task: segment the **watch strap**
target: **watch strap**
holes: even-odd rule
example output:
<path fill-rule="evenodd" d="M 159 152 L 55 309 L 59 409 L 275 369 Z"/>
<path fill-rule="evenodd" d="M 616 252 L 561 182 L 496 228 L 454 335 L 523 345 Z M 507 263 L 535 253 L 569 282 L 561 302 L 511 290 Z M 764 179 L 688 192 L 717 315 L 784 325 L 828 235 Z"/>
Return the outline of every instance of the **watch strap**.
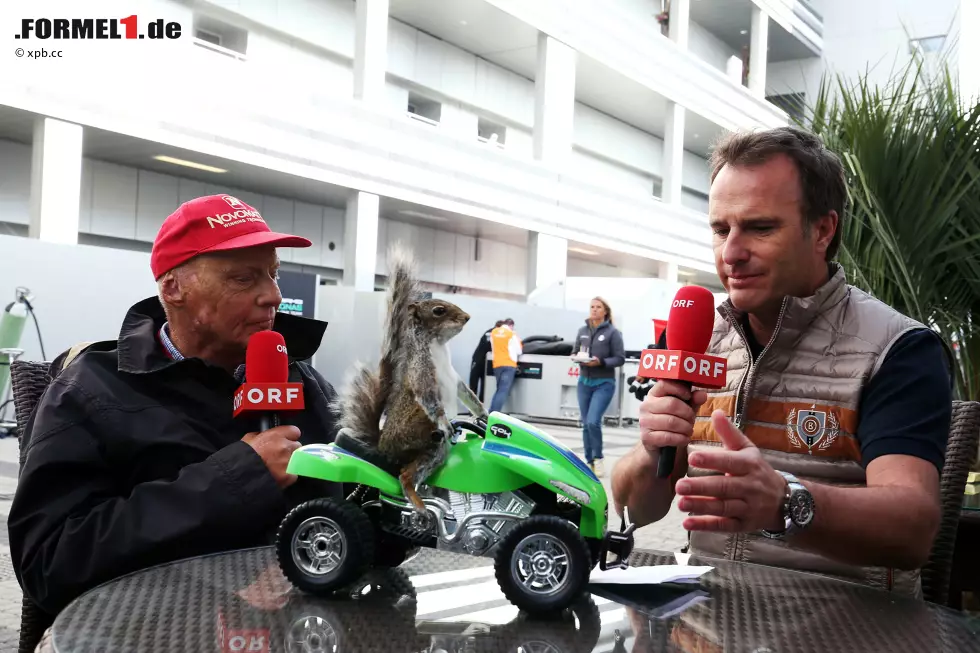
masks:
<path fill-rule="evenodd" d="M 792 492 L 791 483 L 799 484 L 798 479 L 793 475 L 787 472 L 776 470 L 786 481 L 786 485 L 784 499 L 782 509 L 782 515 L 784 522 L 784 528 L 780 531 L 771 531 L 767 529 L 761 529 L 761 534 L 770 539 L 782 539 L 791 532 L 794 526 L 790 514 L 790 501 Z"/>

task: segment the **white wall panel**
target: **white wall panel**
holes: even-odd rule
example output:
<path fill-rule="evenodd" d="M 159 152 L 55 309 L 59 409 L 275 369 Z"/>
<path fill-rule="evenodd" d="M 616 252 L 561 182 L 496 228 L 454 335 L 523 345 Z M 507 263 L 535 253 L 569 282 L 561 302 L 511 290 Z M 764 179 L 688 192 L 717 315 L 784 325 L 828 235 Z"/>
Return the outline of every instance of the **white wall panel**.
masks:
<path fill-rule="evenodd" d="M 483 239 L 479 239 L 480 260 L 473 262 L 474 284 L 499 292 L 507 292 L 509 287 L 508 278 L 509 274 L 508 269 L 508 244 Z"/>
<path fill-rule="evenodd" d="M 343 269 L 345 214 L 345 209 L 330 207 L 324 207 L 323 212 L 324 219 L 321 239 L 315 245 L 319 245 L 320 251 L 320 266 Z M 329 246 L 331 242 L 335 245 L 332 251 Z"/>
<path fill-rule="evenodd" d="M 82 165 L 80 189 L 79 224 L 79 232 L 86 233 L 91 231 L 92 213 L 92 199 L 94 183 L 94 177 L 93 164 L 92 160 L 83 158 Z"/>
<path fill-rule="evenodd" d="M 309 239 L 313 242 L 313 246 L 308 248 L 295 248 L 293 254 L 293 262 L 302 264 L 319 265 L 320 261 L 320 249 L 322 245 L 323 221 L 323 215 L 324 207 L 303 202 L 296 202 L 295 206 L 293 234 Z"/>
<path fill-rule="evenodd" d="M 178 185 L 179 196 L 178 200 L 180 205 L 181 204 L 206 194 L 206 185 L 201 181 L 184 178 L 180 178 Z"/>
<path fill-rule="evenodd" d="M 473 287 L 476 281 L 474 277 L 474 266 L 475 238 L 470 236 L 460 235 L 456 235 L 454 285 L 469 287 Z"/>
<path fill-rule="evenodd" d="M 508 245 L 507 254 L 507 292 L 524 295 L 526 291 L 527 251 L 525 247 L 521 247 L 514 245 Z"/>
<path fill-rule="evenodd" d="M 427 87 L 437 89 L 441 87 L 442 77 L 443 49 L 447 43 L 422 32 L 418 32 L 417 39 L 417 55 L 415 59 L 414 74 L 412 81 Z"/>
<path fill-rule="evenodd" d="M 388 228 L 391 221 L 383 218 L 379 218 L 378 223 L 378 244 L 376 260 L 376 274 L 379 275 L 387 276 L 387 252 L 389 244 L 388 237 Z"/>
<path fill-rule="evenodd" d="M 436 231 L 431 228 L 418 226 L 414 226 L 414 248 L 418 261 L 418 270 L 419 278 L 430 282 L 434 281 L 435 273 L 435 247 Z"/>
<path fill-rule="evenodd" d="M 573 139 L 574 144 L 637 168 L 659 173 L 663 151 L 663 141 L 653 135 L 621 122 L 617 121 L 604 114 L 576 102 Z"/>
<path fill-rule="evenodd" d="M 407 79 L 412 79 L 414 75 L 414 68 L 416 59 L 418 30 L 406 24 L 396 20 L 389 20 L 387 50 L 387 71 L 391 74 Z"/>
<path fill-rule="evenodd" d="M 441 231 L 437 231 L 435 236 L 434 251 L 434 259 L 433 282 L 440 283 L 451 285 L 455 283 L 456 238 L 454 234 Z"/>
<path fill-rule="evenodd" d="M 128 239 L 134 239 L 136 235 L 136 211 L 138 174 L 136 169 L 96 160 L 93 166 L 94 175 L 91 234 Z"/>
<path fill-rule="evenodd" d="M 0 222 L 7 222 L 28 225 L 29 220 L 30 189 L 32 146 L 5 140 L 0 140 L 0 189 Z"/>
<path fill-rule="evenodd" d="M 723 72 L 726 70 L 727 62 L 730 57 L 738 53 L 712 33 L 697 23 L 690 21 L 689 50 L 711 66 Z"/>
<path fill-rule="evenodd" d="M 293 234 L 295 226 L 294 216 L 295 206 L 295 201 L 277 197 L 269 196 L 264 198 L 264 208 L 262 214 L 271 230 L 283 233 Z M 281 261 L 288 262 L 294 262 L 294 248 L 282 248 L 278 252 Z"/>
<path fill-rule="evenodd" d="M 710 169 L 708 161 L 695 154 L 688 151 L 684 151 L 683 156 L 683 173 L 682 182 L 684 187 L 689 188 L 707 194 L 710 188 Z"/>
<path fill-rule="evenodd" d="M 589 179 L 591 183 L 606 189 L 614 189 L 624 192 L 653 194 L 653 180 L 652 176 L 641 173 L 633 169 L 602 159 L 576 148 L 572 153 L 572 168 L 579 176 Z"/>
<path fill-rule="evenodd" d="M 414 248 L 415 235 L 413 230 L 414 226 L 407 223 L 394 221 L 389 221 L 387 228 L 387 244 L 389 248 L 396 245 L 410 249 Z"/>
<path fill-rule="evenodd" d="M 686 190 L 682 190 L 681 199 L 681 204 L 686 207 L 707 214 L 709 204 L 708 199 L 702 196 L 691 192 L 685 189 Z"/>
<path fill-rule="evenodd" d="M 152 242 L 155 238 L 164 221 L 179 205 L 179 180 L 175 177 L 139 169 L 136 215 L 136 240 Z"/>

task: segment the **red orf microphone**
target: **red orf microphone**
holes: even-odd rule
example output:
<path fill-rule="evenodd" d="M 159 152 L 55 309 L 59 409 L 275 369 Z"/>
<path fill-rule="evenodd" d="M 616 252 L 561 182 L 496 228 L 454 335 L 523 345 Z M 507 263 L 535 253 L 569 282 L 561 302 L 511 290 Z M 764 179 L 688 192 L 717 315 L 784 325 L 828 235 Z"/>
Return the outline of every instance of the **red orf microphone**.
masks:
<path fill-rule="evenodd" d="M 690 388 L 695 385 L 702 387 L 719 388 L 724 386 L 727 368 L 725 359 L 704 354 L 710 343 L 715 316 L 714 297 L 710 291 L 700 286 L 689 285 L 680 288 L 675 296 L 668 317 L 666 329 L 666 350 L 649 349 L 642 352 L 638 377 L 662 380 L 669 379 L 684 383 Z M 657 472 L 658 477 L 666 479 L 673 471 L 677 447 L 670 446 L 661 448 Z"/>
<path fill-rule="evenodd" d="M 277 411 L 300 410 L 304 409 L 303 383 L 288 383 L 288 355 L 283 336 L 278 332 L 268 330 L 255 333 L 250 337 L 246 354 L 245 382 L 236 391 L 234 399 L 234 416 L 244 413 L 259 413 L 261 432 L 278 425 Z"/>

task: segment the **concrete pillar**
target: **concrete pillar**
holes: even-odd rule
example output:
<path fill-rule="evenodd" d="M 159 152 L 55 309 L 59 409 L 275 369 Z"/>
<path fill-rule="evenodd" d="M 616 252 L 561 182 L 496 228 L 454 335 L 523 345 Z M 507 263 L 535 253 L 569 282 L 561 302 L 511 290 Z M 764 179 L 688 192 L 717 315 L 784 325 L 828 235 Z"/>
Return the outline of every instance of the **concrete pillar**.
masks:
<path fill-rule="evenodd" d="M 675 262 L 661 262 L 660 267 L 660 278 L 671 283 L 676 283 L 679 281 L 678 268 L 678 264 Z"/>
<path fill-rule="evenodd" d="M 567 273 L 568 244 L 566 239 L 536 232 L 530 232 L 527 251 L 527 292 L 529 300 L 533 294 L 538 297 L 537 305 L 564 306 L 564 291 L 556 292 L 556 283 L 565 280 Z"/>
<path fill-rule="evenodd" d="M 389 11 L 389 0 L 356 0 L 356 21 L 354 69 L 354 97 L 367 103 L 381 107 L 385 102 L 385 76 L 387 60 L 387 38 Z"/>
<path fill-rule="evenodd" d="M 79 125 L 41 116 L 36 119 L 34 126 L 31 177 L 29 237 L 56 243 L 77 244 L 78 240 L 83 128 Z"/>
<path fill-rule="evenodd" d="M 344 267 L 342 285 L 352 287 L 358 291 L 370 292 L 374 290 L 377 250 L 380 199 L 378 195 L 353 190 L 348 198 L 345 220 L 344 245 Z"/>
<path fill-rule="evenodd" d="M 535 81 L 535 114 L 533 136 L 533 151 L 535 159 L 558 165 L 568 158 L 572 147 L 575 93 L 576 51 L 544 33 L 538 33 L 537 63 Z"/>
<path fill-rule="evenodd" d="M 685 120 L 685 111 L 684 107 L 668 100 L 664 138 L 663 161 L 663 175 L 662 202 L 676 204 L 681 204 L 683 164 Z"/>
<path fill-rule="evenodd" d="M 688 48 L 690 25 L 690 0 L 671 0 L 669 14 L 669 38 L 674 42 L 682 49 L 687 50 Z"/>
<path fill-rule="evenodd" d="M 959 39 L 957 43 L 960 90 L 965 111 L 980 101 L 980 64 L 980 39 L 975 37 L 980 34 L 980 3 L 975 0 L 961 0 L 959 8 Z"/>
<path fill-rule="evenodd" d="M 769 20 L 768 15 L 757 6 L 752 4 L 750 43 L 749 79 L 748 86 L 751 92 L 759 97 L 765 98 L 768 39 L 768 32 Z"/>

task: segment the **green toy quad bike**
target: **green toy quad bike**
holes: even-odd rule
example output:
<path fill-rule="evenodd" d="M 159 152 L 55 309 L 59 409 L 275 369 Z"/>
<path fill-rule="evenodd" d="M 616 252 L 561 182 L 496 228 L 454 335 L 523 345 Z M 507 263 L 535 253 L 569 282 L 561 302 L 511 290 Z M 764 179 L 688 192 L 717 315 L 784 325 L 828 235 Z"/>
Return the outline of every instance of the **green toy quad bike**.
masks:
<path fill-rule="evenodd" d="M 281 521 L 277 538 L 277 556 L 284 575 L 299 589 L 316 594 L 330 594 L 356 579 L 370 567 L 393 567 L 402 563 L 411 551 L 424 547 L 479 556 L 494 556 L 497 583 L 509 601 L 530 614 L 566 609 L 583 592 L 593 567 L 624 566 L 633 546 L 632 525 L 619 532 L 607 531 L 608 505 L 604 487 L 581 459 L 559 442 L 531 425 L 495 412 L 485 421 L 454 420 L 455 436 L 445 460 L 418 490 L 427 510 L 424 514 L 414 509 L 401 490 L 397 468 L 375 450 L 342 433 L 334 443 L 305 445 L 292 454 L 287 473 L 358 486 L 347 500 L 316 499 L 297 506 Z"/>

